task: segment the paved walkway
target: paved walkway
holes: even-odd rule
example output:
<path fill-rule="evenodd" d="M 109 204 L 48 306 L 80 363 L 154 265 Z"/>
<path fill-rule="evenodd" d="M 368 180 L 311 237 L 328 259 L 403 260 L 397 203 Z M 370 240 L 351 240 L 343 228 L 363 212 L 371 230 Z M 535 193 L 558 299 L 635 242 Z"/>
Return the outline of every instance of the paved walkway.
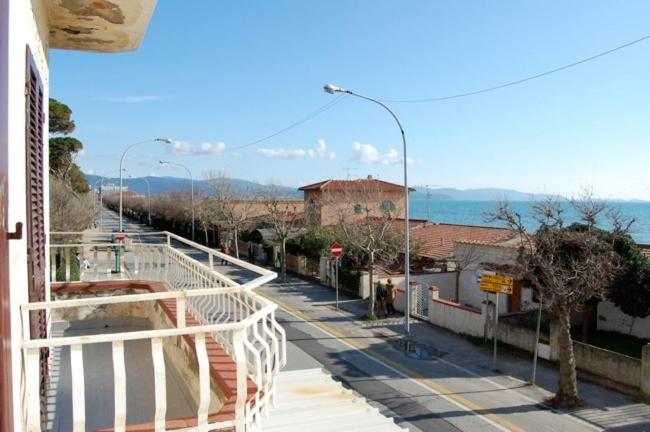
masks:
<path fill-rule="evenodd" d="M 279 303 L 278 317 L 287 331 L 289 363 L 286 368 L 295 370 L 322 367 L 369 400 L 386 415 L 397 417 L 398 424 L 413 431 L 591 431 L 596 430 L 629 431 L 650 431 L 650 407 L 608 389 L 584 382 L 580 383 L 581 396 L 586 400 L 586 407 L 566 413 L 553 411 L 542 405 L 555 389 L 557 378 L 553 366 L 543 362 L 538 369 L 537 388 L 525 383 L 530 378 L 531 360 L 500 353 L 497 373 L 491 370 L 491 350 L 472 344 L 462 337 L 418 320 L 412 325 L 411 348 L 405 351 L 401 317 L 371 322 L 359 321 L 366 308 L 364 301 L 341 296 L 341 310 L 334 309 L 334 293 L 331 289 L 290 276 L 285 284 L 277 282 L 265 285 L 258 292 Z M 230 266 L 215 265 L 215 269 L 242 283 L 251 275 L 237 272 Z M 103 222 L 117 222 L 117 214 L 106 211 Z M 145 227 L 134 223 L 125 223 L 125 230 L 138 231 Z M 208 260 L 197 255 L 197 260 Z"/>

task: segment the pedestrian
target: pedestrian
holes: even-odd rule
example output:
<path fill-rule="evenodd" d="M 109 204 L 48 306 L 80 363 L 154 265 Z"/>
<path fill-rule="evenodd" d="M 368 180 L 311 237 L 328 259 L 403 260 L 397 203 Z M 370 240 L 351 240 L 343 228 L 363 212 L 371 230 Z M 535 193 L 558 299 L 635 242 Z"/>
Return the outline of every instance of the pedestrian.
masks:
<path fill-rule="evenodd" d="M 248 244 L 248 257 L 249 263 L 254 263 L 254 246 L 252 241 L 249 241 Z"/>
<path fill-rule="evenodd" d="M 227 241 L 222 244 L 221 252 L 225 255 L 229 255 L 229 246 Z M 222 257 L 221 262 L 222 265 L 228 265 L 228 261 L 224 258 L 226 257 Z"/>
<path fill-rule="evenodd" d="M 394 306 L 395 292 L 395 287 L 393 284 L 391 279 L 389 277 L 386 284 L 386 311 L 389 316 L 396 313 Z"/>
<path fill-rule="evenodd" d="M 386 287 L 380 282 L 382 281 L 377 281 L 376 289 L 377 313 L 377 317 L 380 318 L 382 313 L 384 314 L 384 317 L 387 317 L 386 306 L 386 302 L 385 304 L 387 294 L 386 291 Z"/>

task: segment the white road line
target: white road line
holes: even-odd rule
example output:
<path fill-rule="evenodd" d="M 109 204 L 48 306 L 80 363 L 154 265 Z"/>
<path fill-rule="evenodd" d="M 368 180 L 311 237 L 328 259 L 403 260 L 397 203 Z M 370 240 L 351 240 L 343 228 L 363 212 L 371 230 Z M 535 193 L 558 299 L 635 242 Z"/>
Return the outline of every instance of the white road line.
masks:
<path fill-rule="evenodd" d="M 481 414 L 465 406 L 443 394 L 429 387 L 395 368 L 387 364 L 341 339 L 326 330 L 307 321 L 290 311 L 283 308 L 282 309 L 287 313 L 298 319 L 302 322 L 315 328 L 328 336 L 333 338 L 350 348 L 358 352 L 372 361 L 388 369 L 392 372 L 422 388 L 442 398 L 455 406 L 480 418 L 500 431 L 509 432 L 509 430 Z"/>

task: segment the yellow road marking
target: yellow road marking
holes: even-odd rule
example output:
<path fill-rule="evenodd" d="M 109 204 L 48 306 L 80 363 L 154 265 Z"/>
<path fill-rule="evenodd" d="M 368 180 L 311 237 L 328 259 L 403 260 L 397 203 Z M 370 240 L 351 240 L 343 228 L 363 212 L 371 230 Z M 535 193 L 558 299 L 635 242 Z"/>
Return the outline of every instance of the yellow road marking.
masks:
<path fill-rule="evenodd" d="M 479 414 L 485 417 L 513 432 L 525 432 L 525 430 L 515 425 L 509 421 L 485 408 L 456 394 L 450 389 L 436 382 L 430 378 L 426 378 L 417 372 L 403 365 L 398 363 L 369 347 L 361 345 L 353 338 L 348 337 L 326 324 L 314 320 L 301 311 L 290 306 L 285 303 L 259 291 L 256 291 L 257 294 L 277 304 L 284 309 L 288 311 L 320 329 L 329 333 L 344 341 L 348 344 L 361 351 L 368 353 L 382 362 L 399 371 L 438 393 L 474 411 L 484 411 Z"/>

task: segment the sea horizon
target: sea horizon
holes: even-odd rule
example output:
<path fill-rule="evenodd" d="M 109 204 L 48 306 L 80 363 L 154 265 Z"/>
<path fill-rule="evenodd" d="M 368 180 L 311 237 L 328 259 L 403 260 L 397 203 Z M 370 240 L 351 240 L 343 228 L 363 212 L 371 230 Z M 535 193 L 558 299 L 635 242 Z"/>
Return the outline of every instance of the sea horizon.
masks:
<path fill-rule="evenodd" d="M 499 227 L 503 227 L 504 223 L 489 221 L 488 213 L 495 210 L 499 201 L 439 200 L 428 200 L 424 198 L 410 198 L 410 218 L 415 219 L 423 219 L 439 223 L 444 223 Z M 650 244 L 650 202 L 637 202 L 615 201 L 608 201 L 611 208 L 619 211 L 623 217 L 634 220 L 629 233 L 638 244 Z M 522 215 L 522 219 L 527 229 L 535 230 L 537 225 L 530 212 L 532 201 L 509 201 L 511 208 Z M 578 218 L 567 200 L 564 204 L 566 212 L 565 217 L 569 224 Z M 608 228 L 608 222 L 604 218 L 601 223 L 602 228 Z"/>

